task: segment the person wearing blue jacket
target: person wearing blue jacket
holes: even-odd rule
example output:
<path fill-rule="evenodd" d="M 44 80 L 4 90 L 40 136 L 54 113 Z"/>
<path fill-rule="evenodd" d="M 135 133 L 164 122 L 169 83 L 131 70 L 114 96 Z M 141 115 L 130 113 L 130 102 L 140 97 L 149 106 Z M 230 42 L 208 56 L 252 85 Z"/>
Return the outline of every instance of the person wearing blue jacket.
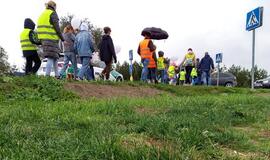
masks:
<path fill-rule="evenodd" d="M 79 80 L 83 80 L 84 76 L 85 76 L 87 80 L 92 80 L 94 75 L 90 76 L 92 72 L 90 66 L 90 60 L 94 51 L 94 50 L 91 33 L 90 35 L 89 30 L 89 28 L 87 24 L 86 23 L 82 23 L 80 27 L 80 31 L 76 36 L 74 44 L 74 49 L 76 54 L 77 53 L 79 55 L 82 65 L 82 66 L 78 74 L 76 79 Z"/>
<path fill-rule="evenodd" d="M 204 85 L 211 85 L 211 71 L 214 70 L 214 65 L 213 60 L 208 53 L 209 52 L 205 52 L 205 56 L 202 58 L 200 63 L 199 66 L 201 73 L 201 79 Z"/>

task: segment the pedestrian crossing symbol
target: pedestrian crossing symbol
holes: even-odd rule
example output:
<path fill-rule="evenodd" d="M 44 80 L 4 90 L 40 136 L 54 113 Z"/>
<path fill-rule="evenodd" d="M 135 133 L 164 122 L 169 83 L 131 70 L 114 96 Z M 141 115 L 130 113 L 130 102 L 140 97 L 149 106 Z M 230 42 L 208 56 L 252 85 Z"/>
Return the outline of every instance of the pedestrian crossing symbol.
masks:
<path fill-rule="evenodd" d="M 246 27 L 250 27 L 258 24 L 259 22 L 254 12 L 252 12 L 252 13 L 249 20 L 247 25 L 249 25 Z"/>
<path fill-rule="evenodd" d="M 253 30 L 261 26 L 262 26 L 262 19 L 263 7 L 260 7 L 256 8 L 256 9 L 252 11 L 247 14 L 246 29 L 246 30 L 251 31 L 249 30 Z"/>
<path fill-rule="evenodd" d="M 216 63 L 222 63 L 222 53 L 218 53 L 217 55 L 216 53 Z"/>

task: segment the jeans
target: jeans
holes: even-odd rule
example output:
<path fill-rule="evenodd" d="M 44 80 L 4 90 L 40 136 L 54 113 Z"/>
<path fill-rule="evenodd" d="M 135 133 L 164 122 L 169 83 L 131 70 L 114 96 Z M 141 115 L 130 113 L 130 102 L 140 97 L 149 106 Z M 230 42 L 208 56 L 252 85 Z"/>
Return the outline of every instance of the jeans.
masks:
<path fill-rule="evenodd" d="M 90 57 L 80 57 L 82 65 L 82 66 L 78 74 L 78 77 L 81 79 L 85 78 L 83 77 L 85 76 L 87 80 L 92 80 L 93 77 L 91 76 L 92 72 L 89 65 L 90 63 Z"/>
<path fill-rule="evenodd" d="M 198 77 L 193 77 L 192 80 L 192 85 L 198 85 Z"/>
<path fill-rule="evenodd" d="M 158 75 L 157 79 L 161 78 L 159 79 L 161 79 L 161 83 L 165 83 L 165 70 L 164 69 L 162 70 L 158 70 Z"/>
<path fill-rule="evenodd" d="M 149 59 L 142 59 L 143 69 L 142 70 L 141 77 L 141 81 L 146 82 L 147 82 L 148 72 Z"/>
<path fill-rule="evenodd" d="M 25 72 L 26 75 L 32 74 L 36 74 L 36 73 L 38 70 L 41 64 L 41 61 L 37 53 L 36 54 L 30 55 L 26 57 L 26 61 Z M 34 65 L 33 67 L 33 63 L 34 61 Z"/>
<path fill-rule="evenodd" d="M 164 83 L 166 84 L 170 83 L 168 81 L 169 77 L 168 76 L 167 69 L 165 69 L 164 72 Z"/>
<path fill-rule="evenodd" d="M 201 78 L 202 81 L 204 85 L 210 86 L 211 84 L 211 82 L 210 71 L 202 71 Z"/>
<path fill-rule="evenodd" d="M 53 66 L 53 68 L 55 73 L 55 77 L 59 77 L 58 66 L 58 60 L 53 58 L 47 58 L 46 72 L 46 76 L 50 76 L 51 70 Z"/>
<path fill-rule="evenodd" d="M 77 75 L 77 59 L 75 53 L 71 52 L 66 52 L 64 56 L 64 64 L 62 70 L 60 71 L 60 75 L 63 76 L 66 71 L 66 70 L 68 67 L 70 61 L 72 65 L 73 65 L 74 71 L 74 77 L 78 76 Z"/>

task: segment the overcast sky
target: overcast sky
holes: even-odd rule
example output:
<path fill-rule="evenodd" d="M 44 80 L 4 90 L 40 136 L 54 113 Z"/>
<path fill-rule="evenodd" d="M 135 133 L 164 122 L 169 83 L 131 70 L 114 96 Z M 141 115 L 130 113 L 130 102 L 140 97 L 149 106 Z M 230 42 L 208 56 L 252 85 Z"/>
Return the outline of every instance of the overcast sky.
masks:
<path fill-rule="evenodd" d="M 115 44 L 121 46 L 121 51 L 118 55 L 118 59 L 122 62 L 128 59 L 128 52 L 131 48 L 136 53 L 139 41 L 143 38 L 140 34 L 142 29 L 146 27 L 160 27 L 168 32 L 170 37 L 166 40 L 154 41 L 159 50 L 165 51 L 165 57 L 176 57 L 182 60 L 188 48 L 192 48 L 198 58 L 202 57 L 207 50 L 213 58 L 217 52 L 222 52 L 224 55 L 224 65 L 231 66 L 232 64 L 241 65 L 247 68 L 251 68 L 252 42 L 252 33 L 245 30 L 246 16 L 247 12 L 260 6 L 264 6 L 264 26 L 256 30 L 256 57 L 255 61 L 258 66 L 270 71 L 270 5 L 270 0 L 176 0 L 167 1 L 161 0 L 79 0 L 74 1 L 66 0 L 55 0 L 59 17 L 67 15 L 68 13 L 76 15 L 76 17 L 81 18 L 87 17 L 94 25 L 99 27 L 110 26 L 112 29 L 112 37 Z M 0 44 L 8 52 L 10 64 L 23 64 L 24 62 L 20 48 L 19 38 L 20 34 L 23 29 L 23 23 L 25 18 L 32 18 L 36 23 L 38 18 L 43 11 L 46 0 L 8 0 L 1 3 L 0 17 L 1 21 L 0 40 Z M 139 60 L 139 56 L 135 54 L 135 59 Z"/>

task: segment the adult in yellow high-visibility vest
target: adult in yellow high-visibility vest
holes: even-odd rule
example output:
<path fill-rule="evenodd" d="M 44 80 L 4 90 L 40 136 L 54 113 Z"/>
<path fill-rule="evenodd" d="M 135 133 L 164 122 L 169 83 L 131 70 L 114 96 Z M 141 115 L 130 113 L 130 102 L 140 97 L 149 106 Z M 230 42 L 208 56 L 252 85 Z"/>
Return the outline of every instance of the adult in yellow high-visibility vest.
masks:
<path fill-rule="evenodd" d="M 185 56 L 183 60 L 180 65 L 181 67 L 185 67 L 186 75 L 186 84 L 190 84 L 191 82 L 191 76 L 190 76 L 192 69 L 195 65 L 196 62 L 194 61 L 196 60 L 195 55 L 192 49 L 190 48 L 189 47 L 188 52 Z"/>
<path fill-rule="evenodd" d="M 41 45 L 40 41 L 38 40 L 37 35 L 34 31 L 35 27 L 35 24 L 31 19 L 27 18 L 24 22 L 24 29 L 21 34 L 20 37 L 21 48 L 23 53 L 23 55 L 26 59 L 25 72 L 26 75 L 33 74 L 35 74 L 38 70 L 41 64 L 41 61 L 38 55 L 37 50 L 37 46 L 35 45 Z M 34 67 L 33 65 L 34 62 Z"/>
<path fill-rule="evenodd" d="M 43 52 L 43 56 L 47 58 L 46 72 L 46 76 L 50 76 L 52 65 L 54 68 L 55 75 L 58 79 L 59 75 L 58 70 L 58 65 L 59 53 L 61 52 L 59 48 L 59 40 L 65 41 L 60 30 L 59 24 L 59 20 L 58 16 L 56 12 L 56 3 L 52 1 L 48 1 L 50 2 L 46 3 L 46 7 L 45 11 L 41 14 L 38 20 L 38 24 L 37 29 L 38 36 L 41 41 L 42 45 Z"/>
<path fill-rule="evenodd" d="M 155 46 L 150 38 L 151 36 L 151 34 L 147 32 L 146 32 L 142 35 L 144 35 L 145 39 L 140 42 L 137 53 L 141 56 L 141 61 L 143 65 L 142 73 L 141 76 L 141 80 L 145 82 L 147 81 L 148 73 L 148 67 L 150 60 L 153 55 L 152 53 L 156 50 L 156 46 Z"/>

